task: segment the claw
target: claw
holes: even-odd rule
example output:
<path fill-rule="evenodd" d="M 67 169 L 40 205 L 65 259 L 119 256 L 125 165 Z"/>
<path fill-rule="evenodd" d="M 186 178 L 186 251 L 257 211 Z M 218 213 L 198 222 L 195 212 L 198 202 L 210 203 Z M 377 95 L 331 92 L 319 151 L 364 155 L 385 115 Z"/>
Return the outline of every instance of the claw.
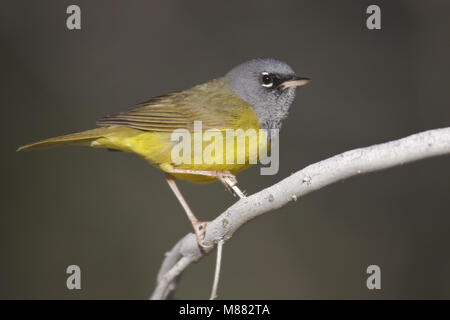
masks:
<path fill-rule="evenodd" d="M 209 223 L 209 222 L 204 221 L 200 222 L 200 221 L 193 224 L 196 237 L 197 241 L 200 246 L 201 247 L 206 249 L 211 247 L 212 246 L 208 246 L 203 243 L 205 236 L 206 232 L 206 228 Z"/>
<path fill-rule="evenodd" d="M 217 179 L 222 182 L 225 186 L 227 190 L 235 196 L 242 198 L 246 197 L 246 195 L 238 188 L 237 184 L 237 180 L 235 176 L 229 172 L 227 171 L 222 172 L 218 171 L 216 174 Z"/>

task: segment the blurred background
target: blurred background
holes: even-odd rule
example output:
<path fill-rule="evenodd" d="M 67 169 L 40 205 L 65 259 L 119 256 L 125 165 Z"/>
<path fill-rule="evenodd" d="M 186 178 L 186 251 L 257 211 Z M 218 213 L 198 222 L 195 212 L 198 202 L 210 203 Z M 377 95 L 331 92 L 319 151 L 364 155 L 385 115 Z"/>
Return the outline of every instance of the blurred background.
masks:
<path fill-rule="evenodd" d="M 260 176 L 256 167 L 239 175 L 240 186 L 251 194 L 310 164 L 351 149 L 388 141 L 429 129 L 450 125 L 449 83 L 450 51 L 448 1 L 195 1 L 3 1 L 0 16 L 1 106 L 0 299 L 147 299 L 151 294 L 164 253 L 192 228 L 161 174 L 135 155 L 84 148 L 62 148 L 16 154 L 17 146 L 44 138 L 93 128 L 98 118 L 160 94 L 185 89 L 226 73 L 231 67 L 254 57 L 274 57 L 288 62 L 299 75 L 313 78 L 313 83 L 297 90 L 297 97 L 281 133 L 280 170 L 276 176 Z M 247 224 L 225 245 L 219 295 L 221 299 L 373 299 L 450 298 L 450 160 L 448 156 L 423 161 L 337 183 Z M 236 200 L 220 184 L 196 185 L 180 182 L 181 189 L 197 215 L 205 220 L 214 218 Z M 191 299 L 208 298 L 211 287 L 216 253 L 187 269 L 180 283 L 176 297 Z M 372 3 L 381 7 L 382 30 L 366 29 L 366 8 Z M 71 31 L 66 28 L 66 8 L 72 3 L 81 7 L 81 30 Z M 381 290 L 366 289 L 366 268 L 373 264 L 381 266 Z M 82 290 L 66 289 L 67 265 L 80 265 Z"/>

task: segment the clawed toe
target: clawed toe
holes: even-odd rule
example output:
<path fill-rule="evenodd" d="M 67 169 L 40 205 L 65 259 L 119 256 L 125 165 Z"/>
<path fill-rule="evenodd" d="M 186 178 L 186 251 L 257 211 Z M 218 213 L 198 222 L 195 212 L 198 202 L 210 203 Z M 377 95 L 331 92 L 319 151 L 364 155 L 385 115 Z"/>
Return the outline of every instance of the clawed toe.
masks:
<path fill-rule="evenodd" d="M 208 246 L 203 243 L 205 236 L 206 232 L 206 228 L 209 223 L 210 222 L 201 221 L 203 222 L 198 222 L 193 225 L 197 241 L 199 245 L 203 248 L 208 248 L 211 246 Z"/>
<path fill-rule="evenodd" d="M 235 176 L 226 170 L 225 172 L 217 172 L 216 175 L 217 179 L 222 182 L 222 183 L 230 193 L 240 198 L 244 198 L 246 197 L 245 193 L 241 191 L 237 185 L 237 180 Z"/>

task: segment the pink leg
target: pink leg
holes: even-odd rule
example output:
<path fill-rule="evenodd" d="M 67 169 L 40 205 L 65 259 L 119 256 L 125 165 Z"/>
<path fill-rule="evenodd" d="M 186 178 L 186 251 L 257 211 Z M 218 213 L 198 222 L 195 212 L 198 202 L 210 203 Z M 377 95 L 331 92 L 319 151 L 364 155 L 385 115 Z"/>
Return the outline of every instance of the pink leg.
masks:
<path fill-rule="evenodd" d="M 244 198 L 246 197 L 245 193 L 241 191 L 237 184 L 237 180 L 235 176 L 228 171 L 205 171 L 173 168 L 170 172 L 171 173 L 191 174 L 209 176 L 216 178 L 223 183 L 227 190 L 231 192 L 234 195 L 240 198 Z"/>
<path fill-rule="evenodd" d="M 177 186 L 174 178 L 170 174 L 166 174 L 166 179 L 170 187 L 184 209 L 194 229 L 198 242 L 200 246 L 205 247 L 202 243 L 204 239 L 206 228 L 208 222 L 203 222 L 199 221 L 193 213 L 180 191 Z"/>

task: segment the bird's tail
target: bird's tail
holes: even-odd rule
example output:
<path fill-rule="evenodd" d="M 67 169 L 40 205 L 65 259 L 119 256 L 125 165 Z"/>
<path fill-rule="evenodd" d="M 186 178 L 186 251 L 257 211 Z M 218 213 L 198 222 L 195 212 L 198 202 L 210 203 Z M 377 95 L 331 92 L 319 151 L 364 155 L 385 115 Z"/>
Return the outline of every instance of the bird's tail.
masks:
<path fill-rule="evenodd" d="M 110 128 L 104 127 L 71 134 L 50 138 L 32 143 L 19 147 L 16 151 L 30 150 L 60 146 L 69 145 L 90 146 L 93 141 L 106 135 L 111 133 Z"/>

